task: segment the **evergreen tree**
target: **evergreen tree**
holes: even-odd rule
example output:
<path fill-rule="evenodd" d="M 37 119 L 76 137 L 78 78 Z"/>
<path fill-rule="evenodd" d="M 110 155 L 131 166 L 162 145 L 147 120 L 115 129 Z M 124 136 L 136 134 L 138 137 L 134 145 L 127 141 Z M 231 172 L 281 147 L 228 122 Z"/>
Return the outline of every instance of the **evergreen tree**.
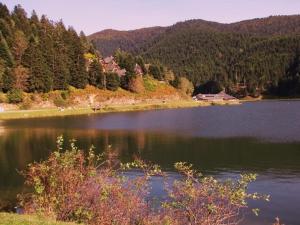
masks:
<path fill-rule="evenodd" d="M 106 80 L 106 87 L 107 89 L 112 91 L 116 91 L 120 85 L 120 80 L 119 76 L 115 73 L 107 73 L 105 74 Z"/>
<path fill-rule="evenodd" d="M 22 31 L 28 36 L 31 34 L 31 27 L 29 21 L 27 17 L 27 13 L 26 12 L 22 7 L 21 5 L 16 5 L 18 6 L 15 6 L 13 11 L 12 14 L 12 19 L 14 20 L 15 26 L 18 29 Z"/>
<path fill-rule="evenodd" d="M 78 36 L 76 32 L 73 28 L 69 28 L 67 33 L 67 37 L 68 53 L 70 57 L 70 61 L 69 68 L 71 77 L 70 84 L 75 87 L 78 88 L 83 88 L 87 85 L 88 81 L 88 75 L 85 67 L 84 50 L 79 37 Z"/>
<path fill-rule="evenodd" d="M 10 16 L 9 10 L 8 10 L 7 6 L 3 4 L 0 2 L 0 18 L 2 19 L 9 20 Z"/>
<path fill-rule="evenodd" d="M 99 88 L 102 89 L 104 88 L 104 77 L 103 70 L 101 64 L 97 61 L 99 60 L 93 60 L 90 65 L 89 68 L 88 75 L 89 73 L 89 84 Z"/>
<path fill-rule="evenodd" d="M 12 69 L 7 68 L 4 72 L 2 79 L 2 88 L 3 92 L 7 92 L 12 90 L 14 87 L 14 86 L 16 79 L 14 75 L 11 70 Z"/>
<path fill-rule="evenodd" d="M 4 37 L 3 36 L 1 30 L 0 33 L 0 58 L 3 59 L 8 67 L 12 67 L 14 63 L 14 60 L 10 50 Z"/>
<path fill-rule="evenodd" d="M 23 56 L 22 62 L 24 67 L 28 68 L 29 72 L 28 85 L 28 90 L 31 92 L 36 92 L 34 91 L 43 92 L 47 92 L 51 90 L 52 84 L 51 74 L 50 70 L 42 53 L 41 46 L 33 40 L 31 40 L 29 44 L 29 46 L 26 50 Z"/>
<path fill-rule="evenodd" d="M 160 65 L 155 64 L 151 64 L 149 67 L 149 74 L 151 74 L 155 79 L 159 80 L 163 80 L 164 78 L 164 70 L 162 66 Z"/>
<path fill-rule="evenodd" d="M 71 79 L 70 74 L 69 63 L 70 65 L 70 58 L 68 54 L 68 48 L 65 43 L 65 35 L 67 32 L 64 25 L 62 21 L 56 25 L 56 28 L 53 35 L 54 60 L 53 75 L 53 89 L 56 90 L 62 90 L 67 89 Z"/>

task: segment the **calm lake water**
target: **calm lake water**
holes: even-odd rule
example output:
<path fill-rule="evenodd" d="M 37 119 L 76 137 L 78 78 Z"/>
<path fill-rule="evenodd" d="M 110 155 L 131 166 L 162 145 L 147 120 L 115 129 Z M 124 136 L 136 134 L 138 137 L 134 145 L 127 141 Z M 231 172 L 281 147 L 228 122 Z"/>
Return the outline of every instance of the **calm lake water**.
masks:
<path fill-rule="evenodd" d="M 0 201 L 11 201 L 23 188 L 23 181 L 16 171 L 25 168 L 28 163 L 46 158 L 55 147 L 56 136 L 63 135 L 66 140 L 76 138 L 80 147 L 87 148 L 93 144 L 99 152 L 107 149 L 109 145 L 119 153 L 121 160 L 130 161 L 134 155 L 138 155 L 147 160 L 159 164 L 167 170 L 172 171 L 172 165 L 179 160 L 189 162 L 205 174 L 213 175 L 219 178 L 237 177 L 242 172 L 254 172 L 259 175 L 258 180 L 250 186 L 250 191 L 271 194 L 271 203 L 250 202 L 251 207 L 259 207 L 261 211 L 260 216 L 246 215 L 243 224 L 271 224 L 278 215 L 286 225 L 296 225 L 300 223 L 300 101 L 263 101 L 252 103 L 246 103 L 236 106 L 218 106 L 183 109 L 120 113 L 114 113 L 98 115 L 57 118 L 0 121 Z M 159 180 L 154 181 L 154 192 L 160 194 Z"/>

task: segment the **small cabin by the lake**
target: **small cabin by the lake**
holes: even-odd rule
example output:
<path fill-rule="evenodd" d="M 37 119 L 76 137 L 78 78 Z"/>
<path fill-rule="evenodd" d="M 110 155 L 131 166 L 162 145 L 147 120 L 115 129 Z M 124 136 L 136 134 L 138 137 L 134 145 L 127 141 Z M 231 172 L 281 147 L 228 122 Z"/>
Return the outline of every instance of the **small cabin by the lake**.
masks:
<path fill-rule="evenodd" d="M 232 102 L 236 102 L 240 101 L 236 98 L 232 96 L 227 94 L 223 91 L 217 94 L 199 94 L 193 97 L 194 100 L 199 101 L 216 102 L 225 101 Z"/>

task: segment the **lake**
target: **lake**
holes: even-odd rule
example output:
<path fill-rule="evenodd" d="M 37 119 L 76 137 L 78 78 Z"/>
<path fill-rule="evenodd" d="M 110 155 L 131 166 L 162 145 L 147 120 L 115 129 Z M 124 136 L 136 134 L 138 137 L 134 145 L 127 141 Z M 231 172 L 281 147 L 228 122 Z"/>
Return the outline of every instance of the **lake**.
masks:
<path fill-rule="evenodd" d="M 259 207 L 261 211 L 258 218 L 251 214 L 245 216 L 244 224 L 271 224 L 278 215 L 286 225 L 293 225 L 300 224 L 299 210 L 300 204 L 300 101 L 277 101 L 250 102 L 235 106 L 217 106 L 182 109 L 102 114 L 71 117 L 0 121 L 0 201 L 12 201 L 23 188 L 23 180 L 17 171 L 25 168 L 28 163 L 45 159 L 55 147 L 56 136 L 63 135 L 66 140 L 76 138 L 79 146 L 86 149 L 93 144 L 99 153 L 110 146 L 117 152 L 123 161 L 130 161 L 134 155 L 139 155 L 144 159 L 160 165 L 171 173 L 174 162 L 185 161 L 191 163 L 204 174 L 211 175 L 221 179 L 230 177 L 234 178 L 244 172 L 254 172 L 259 175 L 257 181 L 250 185 L 249 192 L 255 191 L 271 195 L 271 202 L 250 202 L 250 207 Z M 159 187 L 154 185 L 154 191 L 160 192 Z"/>

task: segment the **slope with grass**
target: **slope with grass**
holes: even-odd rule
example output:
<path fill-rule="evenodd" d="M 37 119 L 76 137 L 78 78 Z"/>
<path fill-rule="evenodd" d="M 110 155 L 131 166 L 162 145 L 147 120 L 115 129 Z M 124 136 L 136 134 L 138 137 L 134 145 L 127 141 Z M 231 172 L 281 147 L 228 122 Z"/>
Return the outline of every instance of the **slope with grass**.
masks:
<path fill-rule="evenodd" d="M 4 213 L 0 213 L 0 225 L 74 225 L 77 223 L 73 223 L 59 222 L 42 217 L 31 215 L 23 215 Z"/>

